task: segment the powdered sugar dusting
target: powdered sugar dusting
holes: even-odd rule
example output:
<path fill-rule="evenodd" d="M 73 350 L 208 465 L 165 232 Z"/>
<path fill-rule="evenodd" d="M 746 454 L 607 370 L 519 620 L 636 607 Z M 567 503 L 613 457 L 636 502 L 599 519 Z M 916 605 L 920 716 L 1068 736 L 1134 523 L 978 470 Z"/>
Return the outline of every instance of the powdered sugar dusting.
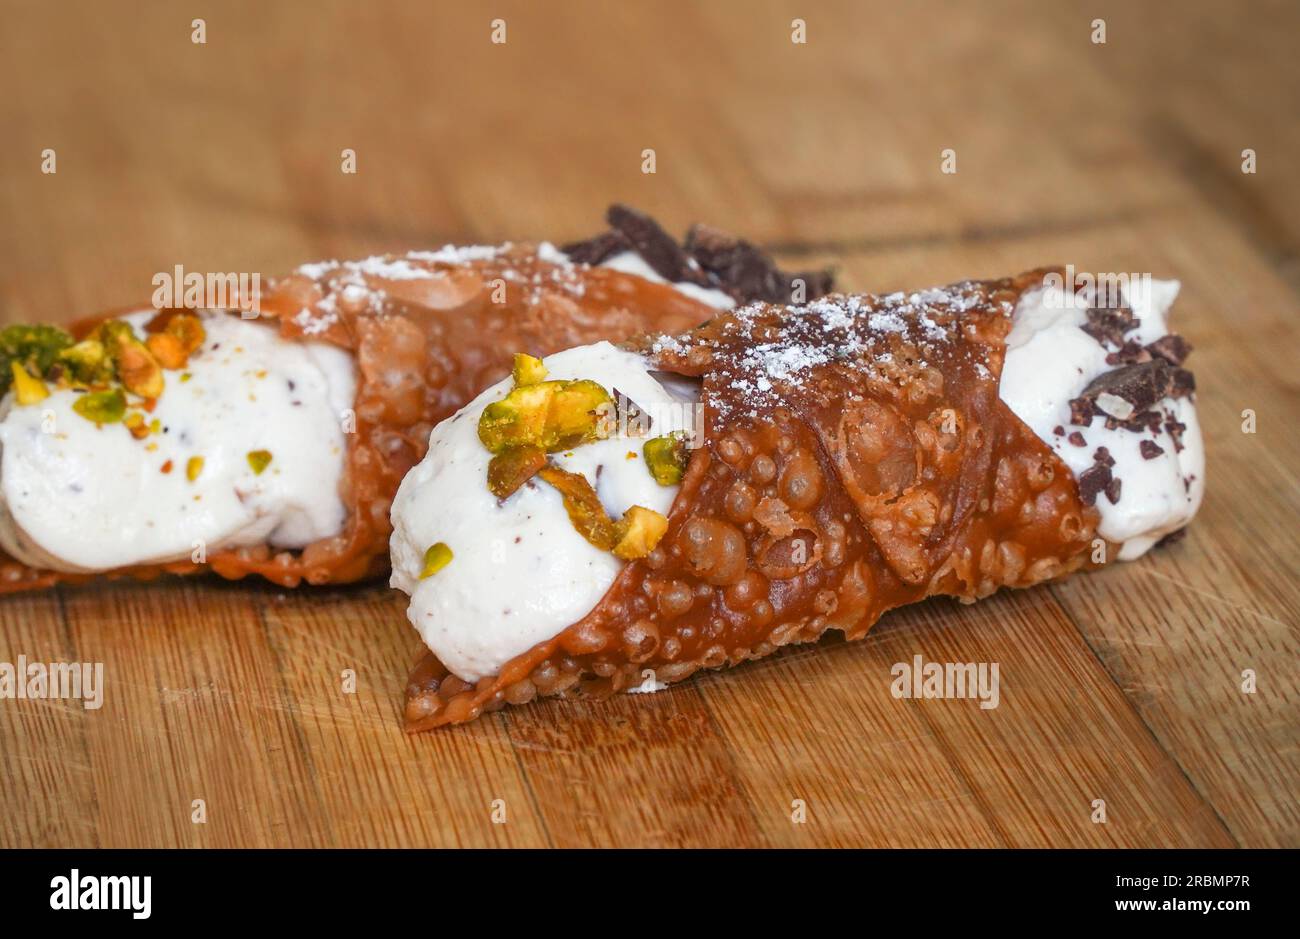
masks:
<path fill-rule="evenodd" d="M 969 328 L 969 313 L 978 309 L 1007 317 L 1012 306 L 991 302 L 986 285 L 965 281 L 948 287 L 879 296 L 830 295 L 802 305 L 774 306 L 755 304 L 740 308 L 703 330 L 676 336 L 658 336 L 649 343 L 652 355 L 691 361 L 695 350 L 709 358 L 713 380 L 725 383 L 710 402 L 724 420 L 730 417 L 758 417 L 763 409 L 773 407 L 826 368 L 849 367 L 865 381 L 903 384 L 954 355 L 968 356 L 981 380 L 991 379 L 993 373 L 978 357 L 984 354 L 979 344 L 963 342 L 963 330 Z"/>

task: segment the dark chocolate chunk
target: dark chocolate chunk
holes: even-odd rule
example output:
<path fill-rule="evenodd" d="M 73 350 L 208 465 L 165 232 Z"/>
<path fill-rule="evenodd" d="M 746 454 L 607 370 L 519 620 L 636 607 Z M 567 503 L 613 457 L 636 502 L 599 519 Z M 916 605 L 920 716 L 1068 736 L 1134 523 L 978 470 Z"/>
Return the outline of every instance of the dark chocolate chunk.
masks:
<path fill-rule="evenodd" d="M 688 253 L 649 215 L 622 204 L 613 204 L 607 210 L 607 220 L 612 227 L 622 234 L 652 270 L 669 282 L 686 282 L 709 286 L 709 280 L 697 266 L 691 264 Z"/>
<path fill-rule="evenodd" d="M 1125 420 L 1121 420 L 1107 417 L 1106 424 L 1107 429 L 1123 429 L 1136 433 L 1159 433 L 1162 417 L 1161 413 L 1153 410 L 1149 410 L 1136 413 Z"/>
<path fill-rule="evenodd" d="M 1086 440 L 1080 432 L 1076 431 L 1070 434 L 1067 438 L 1068 442 L 1075 446 L 1082 447 L 1086 446 Z"/>
<path fill-rule="evenodd" d="M 1071 415 L 1071 425 L 1087 426 L 1091 423 L 1094 411 L 1092 401 L 1084 397 L 1069 400 Z"/>
<path fill-rule="evenodd" d="M 1115 466 L 1115 460 L 1110 454 L 1108 448 L 1103 446 L 1098 448 L 1094 454 L 1094 461 L 1110 467 Z"/>
<path fill-rule="evenodd" d="M 1053 434 L 1057 436 L 1064 436 L 1065 432 L 1063 426 L 1057 425 L 1053 430 Z"/>
<path fill-rule="evenodd" d="M 1171 388 L 1168 394 L 1175 398 L 1182 398 L 1196 391 L 1194 374 L 1189 370 L 1182 368 L 1173 368 L 1171 374 Z"/>
<path fill-rule="evenodd" d="M 1170 416 L 1164 421 L 1163 428 L 1168 432 L 1175 446 L 1175 452 L 1181 452 L 1183 448 L 1182 440 L 1182 436 L 1187 426 Z"/>
<path fill-rule="evenodd" d="M 686 250 L 702 268 L 716 278 L 721 288 L 740 301 L 760 300 L 787 303 L 793 301 L 795 281 L 803 282 L 802 298 L 810 301 L 833 290 L 833 274 L 829 269 L 788 273 L 780 270 L 769 257 L 753 244 L 710 226 L 696 224 L 688 231 L 685 241 Z"/>
<path fill-rule="evenodd" d="M 700 225 L 694 226 L 687 235 L 685 246 L 681 245 L 651 217 L 628 206 L 616 204 L 609 207 L 607 218 L 612 230 L 560 247 L 573 262 L 595 266 L 624 251 L 634 250 L 656 274 L 673 283 L 684 282 L 723 291 L 740 303 L 762 301 L 783 303 L 809 301 L 830 293 L 834 288 L 833 273 L 830 269 L 788 272 L 778 269 L 771 259 L 754 245 L 719 230 Z M 795 284 L 800 281 L 803 287 L 796 296 Z"/>
<path fill-rule="evenodd" d="M 1130 339 L 1124 342 L 1118 351 L 1108 353 L 1106 357 L 1106 363 L 1110 365 L 1135 364 L 1148 361 L 1152 358 L 1152 353 L 1135 340 Z"/>
<path fill-rule="evenodd" d="M 617 254 L 632 249 L 632 245 L 620 231 L 611 230 L 581 241 L 571 243 L 561 246 L 561 250 L 574 262 L 593 266 L 598 265 Z"/>
<path fill-rule="evenodd" d="M 1151 460 L 1164 453 L 1164 450 L 1152 440 L 1144 439 L 1139 442 L 1140 452 L 1144 460 Z"/>
<path fill-rule="evenodd" d="M 1192 345 L 1180 335 L 1174 334 L 1169 334 L 1149 344 L 1145 348 L 1151 355 L 1161 358 L 1173 366 L 1181 366 L 1193 349 Z"/>
<path fill-rule="evenodd" d="M 1112 477 L 1107 484 L 1105 488 L 1105 493 L 1111 504 L 1117 504 L 1121 496 L 1122 480 L 1117 477 Z"/>
<path fill-rule="evenodd" d="M 1098 494 L 1106 490 L 1113 478 L 1111 469 L 1103 464 L 1095 464 L 1080 474 L 1078 480 L 1080 499 L 1086 505 L 1094 505 Z"/>
<path fill-rule="evenodd" d="M 1172 371 L 1163 359 L 1153 359 L 1148 362 L 1123 366 L 1098 376 L 1084 391 L 1082 398 L 1092 403 L 1102 394 L 1110 394 L 1125 400 L 1133 407 L 1135 414 L 1146 411 L 1168 394 L 1173 384 Z"/>
<path fill-rule="evenodd" d="M 1125 334 L 1137 328 L 1138 322 L 1132 311 L 1126 308 L 1102 308 L 1094 306 L 1086 311 L 1087 322 L 1079 328 L 1103 345 L 1109 344 L 1119 348 L 1125 344 Z"/>

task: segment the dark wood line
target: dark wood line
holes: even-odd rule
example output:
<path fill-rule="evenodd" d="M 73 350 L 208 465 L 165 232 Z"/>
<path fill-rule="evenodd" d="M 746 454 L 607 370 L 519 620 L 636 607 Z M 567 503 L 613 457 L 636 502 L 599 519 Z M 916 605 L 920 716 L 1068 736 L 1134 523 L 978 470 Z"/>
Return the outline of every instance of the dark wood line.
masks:
<path fill-rule="evenodd" d="M 837 238 L 822 240 L 797 239 L 788 241 L 765 241 L 762 246 L 768 252 L 786 257 L 818 256 L 831 254 L 844 255 L 881 254 L 919 248 L 1020 240 L 1036 237 L 1072 234 L 1122 225 L 1157 214 L 1162 209 L 1157 206 L 1147 206 L 1140 209 L 1131 209 L 1079 219 L 1064 219 L 995 226 L 969 225 L 953 231 L 933 231 L 900 236 L 869 236 Z"/>
<path fill-rule="evenodd" d="M 549 824 L 532 783 L 530 775 L 525 765 L 511 729 L 512 723 L 508 709 L 503 709 L 494 715 L 500 724 L 508 742 L 518 772 L 523 782 L 528 798 L 543 834 L 548 848 L 554 848 L 555 844 L 549 829 Z"/>
<path fill-rule="evenodd" d="M 90 752 L 89 737 L 89 722 L 83 719 L 80 723 L 79 737 L 81 742 L 84 762 L 87 769 L 89 790 L 91 795 L 90 816 L 96 822 L 91 828 L 93 833 L 95 849 L 102 847 L 99 825 L 101 815 L 96 778 Z M 71 622 L 67 612 L 65 597 L 65 585 L 56 584 L 53 591 L 63 636 L 65 641 L 65 650 L 69 661 L 77 661 L 81 659 L 76 653 L 76 647 L 73 639 Z M 104 689 L 100 688 L 100 694 L 104 694 Z"/>
<path fill-rule="evenodd" d="M 305 818 L 327 820 L 328 826 L 315 826 L 319 833 L 325 827 L 329 846 L 338 847 L 334 816 L 328 816 L 325 810 L 327 804 L 319 787 L 319 772 L 306 740 L 304 730 L 299 720 L 297 700 L 290 689 L 284 666 L 285 658 L 274 636 L 266 616 L 267 606 L 249 597 L 249 605 L 254 611 L 265 637 L 274 662 L 277 690 L 285 706 L 283 712 L 291 727 L 295 741 L 309 776 L 310 785 L 316 799 L 315 807 L 307 805 L 299 793 L 297 800 Z"/>
<path fill-rule="evenodd" d="M 1223 831 L 1237 848 L 1242 846 L 1240 840 L 1220 813 L 1218 808 L 1192 779 L 1187 769 L 1147 720 L 1143 711 L 1126 692 L 1118 677 L 1107 664 L 1097 647 L 1092 644 L 1066 600 L 1061 594 L 1057 584 L 1052 583 L 1044 585 L 1045 592 L 1050 595 L 1056 607 L 1065 617 L 1119 693 L 1159 751 L 1165 755 L 1176 768 L 1191 790 L 1213 814 Z"/>

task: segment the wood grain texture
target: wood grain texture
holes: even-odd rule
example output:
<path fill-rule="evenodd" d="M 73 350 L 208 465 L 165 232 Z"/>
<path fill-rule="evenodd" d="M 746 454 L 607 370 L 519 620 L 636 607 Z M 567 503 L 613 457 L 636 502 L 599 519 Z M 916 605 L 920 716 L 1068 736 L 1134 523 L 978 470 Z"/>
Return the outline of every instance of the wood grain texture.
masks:
<path fill-rule="evenodd" d="M 167 3 L 0 3 L 0 318 L 62 320 L 147 297 L 156 270 L 280 271 L 306 259 L 513 237 L 562 239 L 591 232 L 608 201 L 639 203 L 675 227 L 705 219 L 777 248 L 788 261 L 833 261 L 848 288 L 887 291 L 1056 263 L 1182 279 L 1174 324 L 1192 341 L 1209 462 L 1208 500 L 1186 540 L 1137 562 L 967 607 L 936 601 L 891 613 L 864 642 L 822 642 L 651 695 L 594 703 L 544 702 L 411 739 L 399 730 L 400 689 L 419 645 L 398 597 L 381 585 L 290 593 L 250 583 L 113 584 L 0 600 L 0 658 L 104 662 L 105 706 L 92 712 L 67 701 L 0 701 L 0 846 L 746 846 L 1300 846 L 1300 489 L 1296 361 L 1300 296 L 1300 68 L 1290 46 L 1300 24 L 1295 4 L 1277 3 L 738 3 L 245 2 L 191 13 Z M 998 662 L 1002 701 L 989 711 L 968 700 L 895 700 L 890 666 L 921 654 L 927 661 Z M 191 16 L 207 15 L 208 44 L 190 43 Z M 807 20 L 808 45 L 789 42 L 791 18 Z M 491 18 L 507 19 L 507 44 L 489 43 Z M 359 173 L 339 173 L 342 148 L 357 150 Z M 939 173 L 940 150 L 957 150 L 958 173 Z M 44 148 L 57 150 L 58 174 L 39 173 Z M 1088 41 L 1095 17 L 1107 19 L 1107 44 Z M 1257 151 L 1259 172 L 1240 173 L 1242 149 Z M 656 149 L 657 173 L 640 172 L 644 148 Z M 1243 670 L 1257 673 L 1257 693 L 1241 693 Z M 1106 801 L 1106 824 L 1091 821 L 1095 799 Z M 1242 433 L 1244 410 L 1256 413 L 1257 433 Z M 207 822 L 192 822 L 194 799 L 205 801 Z"/>

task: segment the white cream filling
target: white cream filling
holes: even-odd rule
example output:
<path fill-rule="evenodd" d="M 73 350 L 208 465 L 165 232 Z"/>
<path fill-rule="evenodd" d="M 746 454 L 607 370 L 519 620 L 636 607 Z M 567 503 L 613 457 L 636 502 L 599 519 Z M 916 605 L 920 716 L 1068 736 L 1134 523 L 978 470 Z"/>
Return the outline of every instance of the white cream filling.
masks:
<path fill-rule="evenodd" d="M 1114 368 L 1105 362 L 1107 350 L 1079 327 L 1087 322 L 1085 311 L 1057 286 L 1046 286 L 1026 294 L 1016 308 L 1000 385 L 1000 397 L 1036 434 L 1056 452 L 1077 477 L 1093 465 L 1096 449 L 1106 447 L 1115 462 L 1111 473 L 1122 480 L 1119 502 L 1113 504 L 1103 492 L 1096 499 L 1101 537 L 1122 545 L 1118 558 L 1128 561 L 1139 557 L 1164 536 L 1187 525 L 1198 509 L 1204 493 L 1205 455 L 1194 403 L 1188 398 L 1166 398 L 1155 406 L 1186 426 L 1179 449 L 1163 426 L 1155 433 L 1106 428 L 1104 417 L 1094 416 L 1089 427 L 1071 425 L 1069 400 L 1077 398 L 1096 377 Z M 1135 290 L 1128 301 L 1140 325 L 1126 336 L 1146 345 L 1168 334 L 1166 316 L 1180 288 L 1177 281 L 1151 281 L 1151 291 Z M 1149 460 L 1141 456 L 1140 441 L 1153 440 L 1164 452 Z M 1074 430 L 1081 433 L 1087 445 L 1077 447 L 1067 439 Z"/>
<path fill-rule="evenodd" d="M 651 268 L 637 252 L 629 250 L 613 256 L 603 262 L 599 266 L 616 270 L 658 283 L 668 283 L 665 279 Z M 729 309 L 735 306 L 735 301 L 727 294 L 720 290 L 702 287 L 688 282 L 677 282 L 672 285 L 682 294 L 717 309 Z"/>
<path fill-rule="evenodd" d="M 511 390 L 510 379 L 493 386 L 433 430 L 427 455 L 404 479 L 392 507 L 392 585 L 411 596 L 407 615 L 427 645 L 453 673 L 470 682 L 497 673 L 507 661 L 559 633 L 593 609 L 613 583 L 624 562 L 588 543 L 574 528 L 554 487 L 535 479 L 501 502 L 486 487 L 490 454 L 476 435 L 482 409 Z M 546 357 L 549 379 L 591 379 L 628 397 L 651 416 L 650 437 L 695 427 L 694 389 L 679 382 L 660 383 L 642 358 L 603 341 Z M 617 518 L 635 504 L 667 515 L 678 487 L 657 485 L 643 462 L 643 437 L 616 436 L 552 456 L 554 464 L 588 478 L 611 517 Z M 454 559 L 437 573 L 420 580 L 426 549 L 439 541 L 451 548 Z"/>
<path fill-rule="evenodd" d="M 343 414 L 353 406 L 356 378 L 352 356 L 333 345 L 284 341 L 273 327 L 223 313 L 202 313 L 207 340 L 180 371 L 165 370 L 166 387 L 146 421 L 158 420 L 160 431 L 138 441 L 121 423 L 98 426 L 72 409 L 77 392 L 55 389 L 40 403 L 18 407 L 10 393 L 0 404 L 0 546 L 13 557 L 33 566 L 69 572 L 93 572 L 128 566 L 186 559 L 223 548 L 269 543 L 275 547 L 296 548 L 340 532 L 347 516 L 340 488 L 347 446 Z M 267 450 L 272 460 L 260 474 L 254 472 L 247 454 Z M 126 316 L 141 336 L 153 309 Z M 196 480 L 186 478 L 191 457 L 204 461 Z"/>

